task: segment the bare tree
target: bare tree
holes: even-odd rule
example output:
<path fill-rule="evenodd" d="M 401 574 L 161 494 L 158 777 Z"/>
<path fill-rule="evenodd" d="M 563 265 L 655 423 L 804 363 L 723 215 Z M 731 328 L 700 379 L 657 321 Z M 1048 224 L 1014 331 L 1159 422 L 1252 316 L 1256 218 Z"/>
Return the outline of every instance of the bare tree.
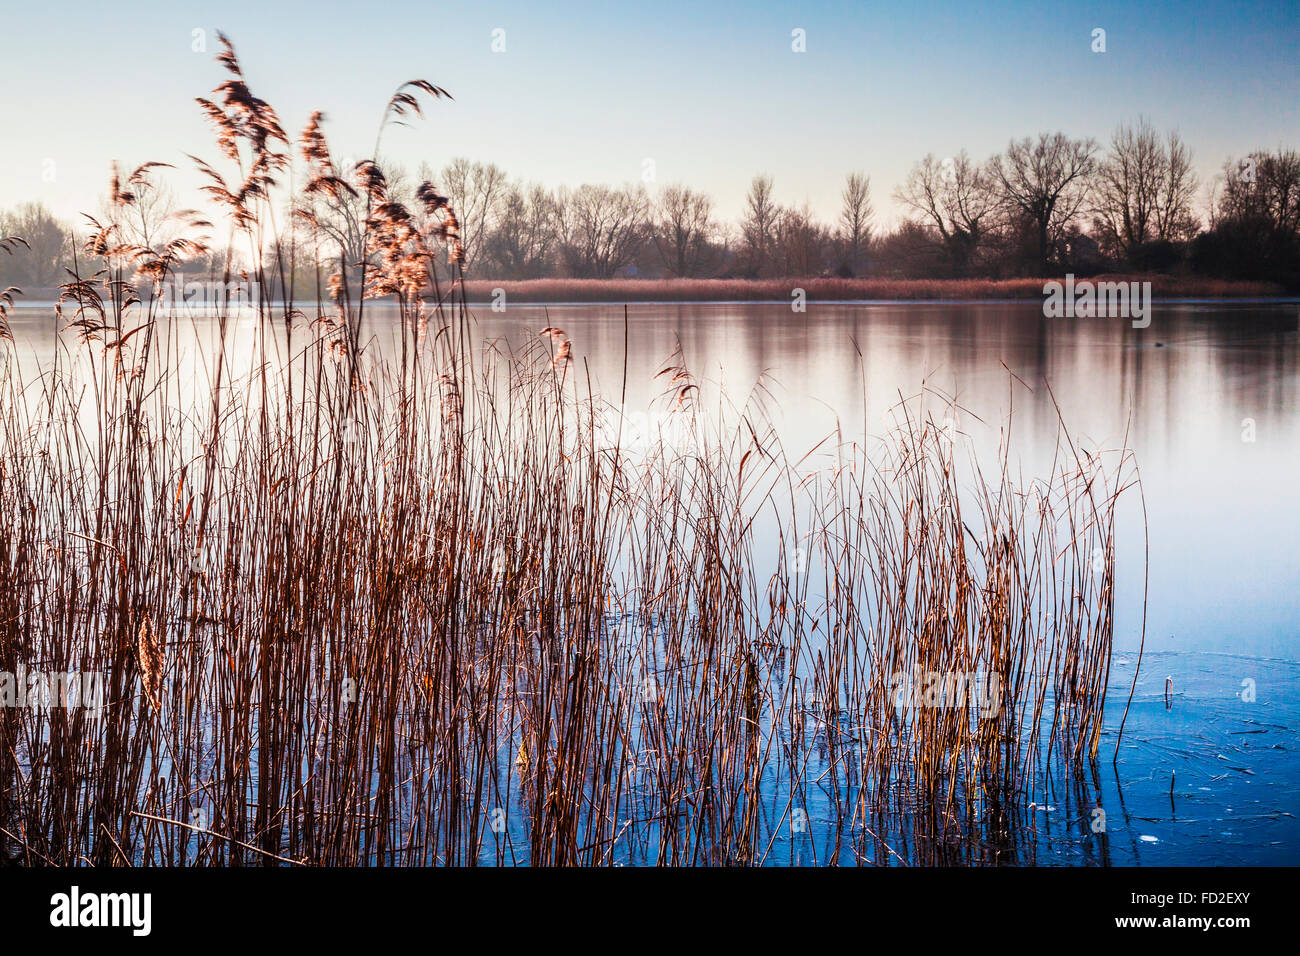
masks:
<path fill-rule="evenodd" d="M 147 247 L 157 252 L 181 232 L 175 217 L 176 209 L 175 196 L 171 187 L 148 176 L 140 176 L 130 185 L 135 201 L 124 207 L 125 214 L 115 214 L 113 205 L 108 195 L 101 198 L 100 207 L 103 221 L 115 220 L 119 223 L 118 232 L 124 241 Z"/>
<path fill-rule="evenodd" d="M 1300 152 L 1280 149 L 1276 152 L 1256 151 L 1239 161 L 1230 160 L 1224 165 L 1223 181 L 1215 203 L 1216 226 L 1226 220 L 1255 220 L 1280 236 L 1295 237 L 1300 234 Z"/>
<path fill-rule="evenodd" d="M 1052 249 L 1087 202 L 1091 178 L 1096 168 L 1095 154 L 1097 147 L 1093 139 L 1072 139 L 1059 132 L 1039 134 L 1036 140 L 1028 138 L 1010 141 L 1005 155 L 993 159 L 990 167 L 1005 202 L 1024 215 L 1033 228 L 1038 264 L 1045 272 L 1049 269 Z"/>
<path fill-rule="evenodd" d="M 494 218 L 495 224 L 482 255 L 505 277 L 524 279 L 540 277 L 544 272 L 557 230 L 558 211 L 554 195 L 542 186 L 535 184 L 529 187 L 512 184 L 503 192 Z"/>
<path fill-rule="evenodd" d="M 782 210 L 776 221 L 775 253 L 772 261 L 782 276 L 815 276 L 824 271 L 828 249 L 832 241 L 830 234 L 815 218 L 806 203 L 803 208 Z"/>
<path fill-rule="evenodd" d="M 572 191 L 562 190 L 557 197 L 562 255 L 571 274 L 582 277 L 609 278 L 618 269 L 632 264 L 646 237 L 649 208 L 649 199 L 643 187 L 626 186 L 616 190 L 608 186 L 585 184 Z"/>
<path fill-rule="evenodd" d="M 874 213 L 870 197 L 870 178 L 864 172 L 853 172 L 848 175 L 841 196 L 840 223 L 845 250 L 846 264 L 855 275 L 862 271 L 871 235 L 871 226 Z"/>
<path fill-rule="evenodd" d="M 1175 130 L 1166 135 L 1165 148 L 1165 166 L 1158 197 L 1156 231 L 1159 238 L 1171 241 L 1189 240 L 1195 236 L 1200 224 L 1193 210 L 1193 200 L 1198 187 L 1198 179 L 1191 166 L 1191 151 Z"/>
<path fill-rule="evenodd" d="M 1094 203 L 1102 240 L 1122 254 L 1131 255 L 1136 247 L 1152 238 L 1160 180 L 1162 176 L 1162 149 L 1157 132 L 1143 119 L 1137 127 L 1121 126 L 1112 136 L 1110 151 L 1098 165 Z"/>
<path fill-rule="evenodd" d="M 509 186 L 507 174 L 495 164 L 475 162 L 465 158 L 455 158 L 441 170 L 436 178 L 428 174 L 428 167 L 421 166 L 420 179 L 434 182 L 449 199 L 458 219 L 465 266 L 467 270 L 476 264 L 481 248 L 487 241 L 493 225 L 492 218 Z"/>
<path fill-rule="evenodd" d="M 287 225 L 275 238 L 263 259 L 267 280 L 271 286 L 270 295 L 281 297 L 285 300 L 307 301 L 324 298 L 328 273 L 324 269 L 314 247 L 311 226 L 297 217 L 292 217 Z"/>
<path fill-rule="evenodd" d="M 913 166 L 906 181 L 895 193 L 897 200 L 923 215 L 924 222 L 938 233 L 945 253 L 950 260 L 954 274 L 961 276 L 966 274 L 975 255 L 992 228 L 1000 202 L 993 174 L 989 166 L 978 164 L 963 150 L 955 157 L 940 162 L 930 153 Z"/>
<path fill-rule="evenodd" d="M 712 198 L 681 185 L 670 185 L 663 190 L 655 207 L 654 241 L 661 256 L 673 274 L 679 277 L 694 276 L 707 259 L 709 234 L 712 227 Z"/>
<path fill-rule="evenodd" d="M 414 200 L 414 191 L 404 167 L 388 161 L 330 159 L 328 164 L 331 174 L 328 188 L 307 189 L 292 200 L 292 218 L 300 228 L 289 230 L 280 237 L 285 247 L 271 257 L 277 271 L 293 261 L 295 274 L 310 260 L 313 264 L 311 273 L 342 273 L 354 295 L 360 290 L 364 271 L 378 264 L 379 253 L 367 247 L 371 235 L 366 219 L 373 214 L 376 203 L 371 191 L 380 187 L 386 200 L 411 205 Z M 295 282 L 307 281 L 295 275 Z"/>
<path fill-rule="evenodd" d="M 312 240 L 322 264 L 332 270 L 344 271 L 350 276 L 367 257 L 365 220 L 367 200 L 358 190 L 340 189 L 327 195 L 321 194 L 301 200 L 295 209 L 313 227 Z"/>
<path fill-rule="evenodd" d="M 0 215 L 0 236 L 19 236 L 27 245 L 15 247 L 9 255 L 0 256 L 0 289 L 11 284 L 21 287 L 51 287 L 64 280 L 64 268 L 69 265 L 72 246 L 72 231 L 58 221 L 42 203 L 28 202 L 17 207 L 10 213 Z"/>
<path fill-rule="evenodd" d="M 753 178 L 747 198 L 746 213 L 741 225 L 746 258 L 751 272 L 755 275 L 762 275 L 770 264 L 778 221 L 782 212 L 772 198 L 773 181 L 770 176 L 760 175 Z"/>
<path fill-rule="evenodd" d="M 1172 241 L 1186 238 L 1196 225 L 1191 213 L 1191 202 L 1197 183 L 1190 167 L 1190 152 L 1175 132 L 1162 139 L 1146 120 L 1140 120 L 1136 126 L 1121 126 L 1113 135 L 1108 153 L 1098 165 L 1093 201 L 1099 239 L 1113 251 L 1131 258 L 1142 244 L 1154 240 Z"/>

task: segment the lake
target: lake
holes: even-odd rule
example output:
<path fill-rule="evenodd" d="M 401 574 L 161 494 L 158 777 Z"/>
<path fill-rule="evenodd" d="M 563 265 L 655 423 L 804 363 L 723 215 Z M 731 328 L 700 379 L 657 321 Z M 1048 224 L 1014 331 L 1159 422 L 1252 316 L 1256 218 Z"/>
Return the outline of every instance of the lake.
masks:
<path fill-rule="evenodd" d="M 651 304 L 619 305 L 513 305 L 503 314 L 475 306 L 478 335 L 517 347 L 545 326 L 561 327 L 571 340 L 582 387 L 614 400 L 626 389 L 626 410 L 651 422 L 664 382 L 653 377 L 678 348 L 710 402 L 725 394 L 738 403 L 762 382 L 767 411 L 790 459 L 816 448 L 808 467 L 832 453 L 835 440 L 868 441 L 885 430 L 890 408 L 923 392 L 954 398 L 960 407 L 953 426 L 981 462 L 993 458 L 1005 428 L 1016 469 L 1028 479 L 1047 470 L 1057 449 L 1058 416 L 1084 449 L 1132 448 L 1143 480 L 1150 581 L 1143 578 L 1144 512 L 1136 493 L 1120 508 L 1114 661 L 1100 765 L 1084 790 L 1062 784 L 1060 800 L 1028 808 L 1019 862 L 1159 865 L 1300 863 L 1300 492 L 1300 371 L 1296 303 L 1156 303 L 1148 329 L 1115 319 L 1045 319 L 1039 303 L 905 304 L 812 304 L 801 314 L 784 304 Z M 48 362 L 53 342 L 48 308 L 16 308 L 12 323 L 20 352 Z M 824 862 L 827 838 L 814 808 L 806 840 L 785 836 L 790 862 Z M 1148 586 L 1144 658 L 1118 759 L 1112 766 L 1114 738 L 1133 677 L 1142 627 L 1144 584 Z M 367 333 L 382 349 L 392 330 L 391 309 L 367 303 Z M 1106 808 L 1105 840 L 1090 826 L 1094 804 Z"/>

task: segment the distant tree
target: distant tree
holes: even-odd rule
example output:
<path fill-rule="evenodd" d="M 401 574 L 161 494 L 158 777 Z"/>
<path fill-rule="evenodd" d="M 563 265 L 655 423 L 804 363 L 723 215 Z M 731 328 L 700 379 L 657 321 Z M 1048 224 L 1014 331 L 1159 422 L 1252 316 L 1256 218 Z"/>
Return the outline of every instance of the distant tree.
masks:
<path fill-rule="evenodd" d="M 168 184 L 156 181 L 151 175 L 138 176 L 129 186 L 135 200 L 127 206 L 115 208 L 106 194 L 100 201 L 100 221 L 118 221 L 118 235 L 121 240 L 147 247 L 157 252 L 181 232 L 176 216 L 176 205 L 174 192 Z"/>
<path fill-rule="evenodd" d="M 1134 261 L 1146 243 L 1184 241 L 1195 233 L 1197 224 L 1190 208 L 1197 185 L 1191 166 L 1189 150 L 1175 132 L 1163 138 L 1143 119 L 1135 126 L 1121 126 L 1112 137 L 1109 151 L 1098 165 L 1093 200 L 1097 236 L 1103 247 L 1112 254 Z"/>
<path fill-rule="evenodd" d="M 896 230 L 876 238 L 872 245 L 873 269 L 876 275 L 899 278 L 936 278 L 951 275 L 951 264 L 941 246 L 933 241 L 932 230 L 914 220 L 904 220 Z"/>
<path fill-rule="evenodd" d="M 1196 271 L 1230 278 L 1269 279 L 1282 282 L 1290 289 L 1300 288 L 1300 152 L 1280 149 L 1274 152 L 1257 150 L 1240 160 L 1228 160 L 1211 195 L 1210 230 L 1197 237 L 1192 248 L 1192 264 Z"/>
<path fill-rule="evenodd" d="M 830 233 L 816 221 L 810 208 L 805 204 L 804 208 L 783 210 L 777 219 L 774 264 L 778 267 L 780 276 L 817 276 L 824 272 L 832 239 Z"/>
<path fill-rule="evenodd" d="M 511 183 L 500 197 L 494 225 L 483 254 L 490 264 L 485 266 L 504 278 L 529 279 L 542 277 L 547 267 L 558 226 L 558 213 L 555 196 L 541 185 L 524 186 Z"/>
<path fill-rule="evenodd" d="M 643 187 L 626 186 L 618 189 L 603 185 L 585 184 L 572 191 L 562 189 L 557 199 L 561 255 L 570 274 L 577 277 L 610 278 L 618 269 L 634 264 L 637 255 L 646 239 L 649 214 L 649 199 Z"/>
<path fill-rule="evenodd" d="M 296 197 L 293 208 L 295 217 L 309 227 L 303 236 L 314 255 L 318 256 L 327 273 L 343 269 L 347 271 L 353 295 L 357 294 L 360 267 L 363 262 L 373 264 L 375 256 L 366 248 L 366 217 L 373 204 L 361 184 L 356 163 L 349 164 L 341 160 L 334 160 L 333 165 L 344 184 L 336 189 Z M 401 166 L 381 160 L 377 164 L 385 181 L 387 193 L 394 201 L 409 202 L 411 192 L 406 173 Z"/>
<path fill-rule="evenodd" d="M 1288 236 L 1300 235 L 1300 151 L 1279 149 L 1275 152 L 1256 151 L 1239 161 L 1230 160 L 1224 165 L 1222 185 L 1215 206 L 1217 220 L 1258 219 L 1274 232 Z"/>
<path fill-rule="evenodd" d="M 670 272 L 677 277 L 688 277 L 697 275 L 707 261 L 709 253 L 709 235 L 712 228 L 712 198 L 681 185 L 670 185 L 663 190 L 655 206 L 653 238 L 660 255 Z"/>
<path fill-rule="evenodd" d="M 1028 138 L 1011 141 L 1004 155 L 994 158 L 990 167 L 1004 202 L 1023 214 L 1033 230 L 1036 266 L 1045 273 L 1049 270 L 1053 250 L 1087 202 L 1091 180 L 1096 168 L 1096 142 L 1091 139 L 1072 139 L 1059 132 L 1039 134 L 1036 140 Z"/>
<path fill-rule="evenodd" d="M 421 167 L 421 180 L 431 180 L 448 197 L 458 219 L 466 269 L 470 270 L 477 265 L 481 247 L 486 243 L 493 226 L 493 216 L 500 211 L 500 203 L 509 188 L 508 178 L 504 170 L 494 164 L 477 162 L 464 158 L 455 158 L 434 177 L 427 174 L 427 167 Z"/>
<path fill-rule="evenodd" d="M 778 223 L 781 213 L 773 198 L 773 182 L 770 176 L 760 175 L 753 178 L 746 202 L 746 212 L 741 224 L 742 238 L 747 271 L 754 276 L 764 275 L 770 267 Z"/>
<path fill-rule="evenodd" d="M 71 265 L 72 231 L 56 219 L 42 203 L 26 202 L 7 214 L 0 214 L 0 237 L 17 236 L 26 241 L 27 247 L 16 246 L 10 255 L 0 254 L 0 288 L 12 285 L 22 288 L 51 287 L 65 281 L 65 268 Z"/>
<path fill-rule="evenodd" d="M 292 299 L 301 303 L 325 299 L 329 272 L 323 269 L 313 245 L 310 229 L 301 221 L 293 220 L 291 225 L 275 238 L 264 260 L 266 280 L 270 287 L 267 294 L 272 298 Z"/>
<path fill-rule="evenodd" d="M 913 166 L 905 182 L 895 193 L 897 200 L 921 215 L 923 222 L 937 233 L 955 276 L 966 276 L 977 252 L 991 230 L 1000 204 L 994 176 L 989 167 L 978 165 L 964 150 L 955 157 L 941 162 L 930 153 Z"/>
<path fill-rule="evenodd" d="M 857 275 L 864 270 L 868 246 L 870 241 L 873 212 L 870 196 L 870 177 L 861 171 L 848 174 L 841 196 L 840 227 L 844 250 L 844 264 L 852 274 Z"/>
<path fill-rule="evenodd" d="M 1159 240 L 1174 242 L 1191 239 L 1201 226 L 1192 206 L 1199 180 L 1191 166 L 1192 152 L 1175 130 L 1166 135 L 1164 173 L 1162 177 L 1157 205 L 1156 236 Z"/>

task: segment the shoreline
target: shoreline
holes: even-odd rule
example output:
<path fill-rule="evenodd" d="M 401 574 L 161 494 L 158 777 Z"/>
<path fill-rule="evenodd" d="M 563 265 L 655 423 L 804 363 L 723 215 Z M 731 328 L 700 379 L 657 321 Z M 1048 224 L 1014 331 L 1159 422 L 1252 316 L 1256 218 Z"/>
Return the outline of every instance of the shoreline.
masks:
<path fill-rule="evenodd" d="M 800 289 L 807 304 L 834 305 L 1020 304 L 1044 301 L 1044 283 L 1059 282 L 1062 278 L 993 280 L 987 279 L 866 279 L 787 278 L 781 279 L 555 279 L 509 280 L 469 279 L 464 282 L 468 304 L 489 306 L 500 303 L 570 306 L 574 305 L 713 304 L 721 305 L 768 304 L 789 306 Z M 1088 283 L 1151 282 L 1151 301 L 1190 304 L 1228 303 L 1248 305 L 1300 303 L 1300 293 L 1291 293 L 1277 283 L 1128 274 L 1107 274 L 1075 279 L 1076 287 Z M 54 306 L 60 291 L 57 287 L 35 287 L 14 298 L 14 308 Z M 304 294 L 296 301 L 309 304 L 316 297 Z M 437 302 L 430 289 L 422 299 Z M 394 301 L 392 296 L 384 296 L 373 301 Z M 284 304 L 279 297 L 268 299 L 273 304 Z"/>
<path fill-rule="evenodd" d="M 1061 278 L 995 280 L 985 279 L 853 279 L 793 278 L 773 279 L 617 279 L 601 280 L 548 279 L 497 281 L 477 279 L 465 281 L 469 301 L 489 303 L 503 294 L 506 301 L 558 304 L 593 303 L 777 303 L 789 305 L 798 290 L 802 290 L 807 302 L 825 304 L 877 304 L 1043 301 L 1045 284 Z M 1109 274 L 1075 280 L 1080 285 L 1086 282 L 1150 282 L 1153 300 L 1300 301 L 1279 284 L 1145 275 Z"/>

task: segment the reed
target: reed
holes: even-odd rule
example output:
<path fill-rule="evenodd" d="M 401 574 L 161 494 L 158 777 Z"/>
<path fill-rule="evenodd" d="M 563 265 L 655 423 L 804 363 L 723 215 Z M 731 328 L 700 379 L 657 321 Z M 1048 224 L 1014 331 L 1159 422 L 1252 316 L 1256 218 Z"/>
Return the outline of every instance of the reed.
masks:
<path fill-rule="evenodd" d="M 13 349 L 0 362 L 0 670 L 104 674 L 102 707 L 0 707 L 0 850 L 23 865 L 759 864 L 777 862 L 999 862 L 1033 856 L 1020 825 L 1025 806 L 1098 757 L 1113 632 L 1115 503 L 1136 478 L 1127 452 L 1086 456 L 1063 429 L 1054 471 L 1022 488 L 1005 447 L 991 475 L 944 422 L 945 402 L 930 394 L 901 402 L 883 439 L 832 437 L 827 468 L 787 455 L 766 420 L 762 388 L 738 406 L 707 404 L 689 370 L 673 359 L 660 372 L 673 433 L 630 445 L 616 404 L 593 392 L 566 332 L 551 326 L 515 353 L 478 340 L 466 301 L 455 209 L 428 183 L 412 209 L 393 200 L 374 161 L 336 169 L 316 113 L 296 144 L 310 172 L 304 196 L 365 195 L 368 263 L 330 276 L 328 301 L 217 308 L 196 369 L 180 372 L 186 320 L 151 291 L 204 245 L 205 218 L 188 214 L 183 237 L 158 250 L 124 243 L 119 220 L 93 220 L 78 274 L 64 286 L 57 319 L 80 340 L 61 344 L 52 367 L 25 377 Z M 212 197 L 263 280 L 290 267 L 269 251 L 290 144 L 272 107 L 253 95 L 229 44 L 218 58 L 230 76 L 203 105 L 229 173 L 202 163 Z M 398 348 L 383 355 L 361 337 L 367 300 L 392 296 L 401 318 Z M 380 131 L 446 92 L 417 80 L 389 101 Z M 126 216 L 156 170 L 147 165 L 112 183 L 114 216 Z M 997 704 L 955 686 L 972 678 L 999 689 Z"/>

